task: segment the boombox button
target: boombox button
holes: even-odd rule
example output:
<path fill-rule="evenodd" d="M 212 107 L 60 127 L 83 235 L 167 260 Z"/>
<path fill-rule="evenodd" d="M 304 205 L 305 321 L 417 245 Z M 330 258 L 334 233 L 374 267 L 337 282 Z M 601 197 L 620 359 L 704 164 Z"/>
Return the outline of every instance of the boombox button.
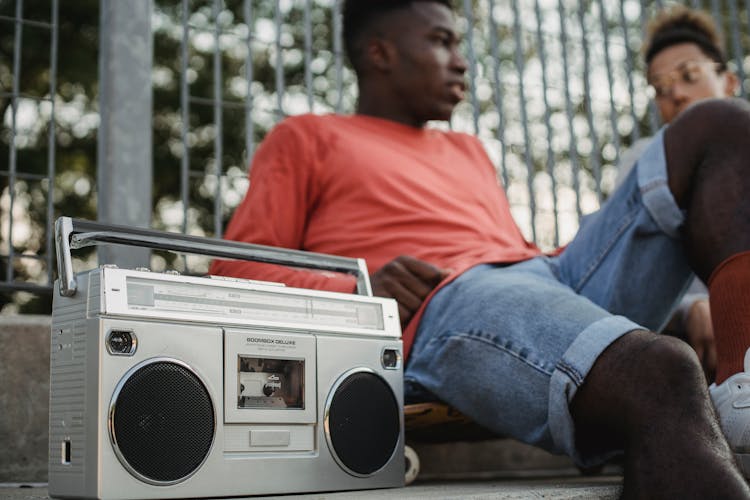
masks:
<path fill-rule="evenodd" d="M 250 430 L 250 446 L 289 446 L 290 442 L 290 432 L 286 430 Z"/>

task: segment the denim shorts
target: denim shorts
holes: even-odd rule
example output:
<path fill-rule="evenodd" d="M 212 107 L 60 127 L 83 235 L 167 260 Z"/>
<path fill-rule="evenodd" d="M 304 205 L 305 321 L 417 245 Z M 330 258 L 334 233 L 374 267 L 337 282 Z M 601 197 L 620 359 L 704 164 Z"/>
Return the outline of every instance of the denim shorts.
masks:
<path fill-rule="evenodd" d="M 553 452 L 569 454 L 580 466 L 593 466 L 620 452 L 616 450 L 597 456 L 585 456 L 576 449 L 574 427 L 569 406 L 598 356 L 617 338 L 636 329 L 658 330 L 665 324 L 693 276 L 682 248 L 679 235 L 684 216 L 668 189 L 662 130 L 658 133 L 625 182 L 597 212 L 585 217 L 575 238 L 558 257 L 542 256 L 515 264 L 484 264 L 473 267 L 435 294 L 425 310 L 406 368 L 405 387 L 407 402 L 435 397 L 452 405 L 483 426 L 503 436 L 510 436 Z"/>

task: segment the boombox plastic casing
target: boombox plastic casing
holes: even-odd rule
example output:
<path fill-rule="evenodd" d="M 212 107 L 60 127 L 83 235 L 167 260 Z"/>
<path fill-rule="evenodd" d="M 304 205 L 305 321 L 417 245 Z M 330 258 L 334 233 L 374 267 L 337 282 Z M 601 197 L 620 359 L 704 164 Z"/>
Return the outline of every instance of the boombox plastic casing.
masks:
<path fill-rule="evenodd" d="M 290 288 L 261 282 L 194 277 L 104 266 L 76 275 L 76 293 L 64 295 L 58 280 L 54 299 L 51 337 L 49 494 L 54 497 L 85 498 L 187 498 L 237 496 L 397 487 L 404 485 L 403 372 L 401 335 L 396 304 L 392 299 Z"/>

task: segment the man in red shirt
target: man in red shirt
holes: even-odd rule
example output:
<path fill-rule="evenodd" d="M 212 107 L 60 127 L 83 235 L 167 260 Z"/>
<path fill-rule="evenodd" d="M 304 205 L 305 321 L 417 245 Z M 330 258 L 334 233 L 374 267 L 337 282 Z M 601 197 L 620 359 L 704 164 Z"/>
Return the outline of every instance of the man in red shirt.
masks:
<path fill-rule="evenodd" d="M 710 283 L 713 315 L 729 318 L 715 333 L 738 344 L 741 358 L 750 343 L 750 212 L 750 178 L 745 171 L 750 158 L 750 106 L 733 101 L 709 102 L 691 108 L 655 138 L 626 182 L 597 213 L 587 217 L 575 239 L 556 257 L 545 256 L 520 236 L 486 155 L 477 141 L 468 135 L 425 129 L 428 120 L 448 120 L 464 92 L 466 64 L 459 52 L 453 14 L 447 0 L 348 0 L 343 11 L 346 49 L 359 80 L 359 101 L 356 116 L 290 117 L 269 134 L 254 158 L 249 191 L 228 226 L 226 238 L 367 259 L 375 294 L 397 299 L 409 356 L 405 371 L 406 399 L 437 398 L 453 405 L 487 428 L 572 457 L 584 467 L 599 463 L 618 453 L 625 453 L 624 496 L 749 498 L 750 494 L 716 418 L 701 366 L 692 350 L 680 340 L 651 333 L 664 323 L 694 272 Z M 353 282 L 337 275 L 288 270 L 260 264 L 216 262 L 210 272 L 336 290 L 354 290 Z M 743 465 L 750 409 L 731 403 L 748 398 L 741 360 L 738 372 L 724 383 L 741 387 L 724 410 L 732 424 L 723 428 Z"/>

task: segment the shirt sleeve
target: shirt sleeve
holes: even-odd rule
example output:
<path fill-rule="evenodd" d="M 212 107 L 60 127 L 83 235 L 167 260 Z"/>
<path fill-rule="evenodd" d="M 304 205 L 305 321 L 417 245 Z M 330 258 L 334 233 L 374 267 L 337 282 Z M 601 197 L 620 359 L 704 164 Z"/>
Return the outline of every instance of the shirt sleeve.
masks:
<path fill-rule="evenodd" d="M 245 197 L 234 213 L 225 233 L 225 239 L 270 246 L 305 250 L 305 231 L 310 214 L 314 209 L 320 190 L 321 177 L 318 172 L 318 162 L 316 157 L 315 138 L 300 127 L 286 121 L 280 124 L 267 136 L 257 151 L 253 160 L 249 177 L 250 183 Z M 346 292 L 352 292 L 356 286 L 355 278 L 346 274 L 321 271 L 295 269 L 283 266 L 235 260 L 215 260 L 209 268 L 210 274 L 284 283 L 289 286 Z"/>

